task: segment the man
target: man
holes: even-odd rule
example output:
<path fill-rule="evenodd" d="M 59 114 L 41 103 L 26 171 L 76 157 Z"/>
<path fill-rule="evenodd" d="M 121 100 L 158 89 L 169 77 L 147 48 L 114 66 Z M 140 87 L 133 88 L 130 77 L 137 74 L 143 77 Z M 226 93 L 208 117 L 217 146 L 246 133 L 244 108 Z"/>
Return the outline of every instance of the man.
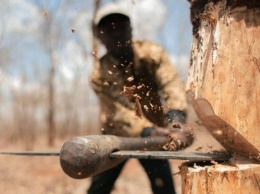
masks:
<path fill-rule="evenodd" d="M 170 134 L 171 130 L 167 127 L 171 121 L 176 121 L 185 122 L 185 116 L 186 102 L 184 85 L 169 60 L 164 50 L 156 44 L 145 41 L 132 41 L 132 30 L 129 16 L 125 10 L 116 6 L 109 6 L 100 10 L 94 22 L 94 30 L 95 34 L 107 49 L 107 53 L 100 59 L 100 63 L 94 67 L 91 77 L 92 86 L 99 98 L 101 107 L 101 115 L 102 133 L 128 137 L 145 137 Z M 167 160 L 139 160 L 149 178 L 151 185 L 154 194 L 175 194 L 170 166 Z M 118 177 L 125 163 L 125 161 L 116 167 L 93 177 L 91 185 L 88 191 L 89 194 L 109 194 L 113 188 L 114 183 Z M 187 146 L 193 141 L 185 132 L 178 132 L 175 134 L 182 136 Z"/>

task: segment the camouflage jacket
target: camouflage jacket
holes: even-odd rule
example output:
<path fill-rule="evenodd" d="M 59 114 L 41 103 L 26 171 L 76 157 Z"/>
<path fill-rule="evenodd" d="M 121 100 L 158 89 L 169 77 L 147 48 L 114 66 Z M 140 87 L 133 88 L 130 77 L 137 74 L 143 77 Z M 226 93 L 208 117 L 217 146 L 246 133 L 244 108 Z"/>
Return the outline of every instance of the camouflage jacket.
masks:
<path fill-rule="evenodd" d="M 99 98 L 101 107 L 101 119 L 102 129 L 105 134 L 111 134 L 121 136 L 128 136 L 135 137 L 139 136 L 145 127 L 151 127 L 156 125 L 162 127 L 167 125 L 166 113 L 170 110 L 178 110 L 185 111 L 187 104 L 186 105 L 185 89 L 184 84 L 178 76 L 165 51 L 159 46 L 152 42 L 140 41 L 133 41 L 133 45 L 135 57 L 133 64 L 126 67 L 122 67 L 117 60 L 110 55 L 107 54 L 102 57 L 99 64 L 95 66 L 91 75 L 91 85 Z"/>

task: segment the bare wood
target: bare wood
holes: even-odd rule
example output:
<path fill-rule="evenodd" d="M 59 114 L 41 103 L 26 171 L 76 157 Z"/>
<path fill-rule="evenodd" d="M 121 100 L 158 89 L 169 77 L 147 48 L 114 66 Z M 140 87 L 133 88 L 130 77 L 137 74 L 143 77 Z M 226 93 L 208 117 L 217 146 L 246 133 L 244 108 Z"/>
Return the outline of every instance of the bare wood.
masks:
<path fill-rule="evenodd" d="M 255 0 L 236 0 L 232 1 L 224 0 L 214 0 L 210 1 L 200 0 L 190 0 L 191 4 L 191 19 L 193 27 L 193 36 L 190 65 L 187 83 L 187 90 L 191 90 L 195 94 L 195 98 L 204 98 L 211 104 L 215 114 L 234 128 L 253 145 L 260 151 L 260 43 L 260 2 Z M 235 166 L 215 164 L 205 167 L 197 167 L 185 165 L 182 166 L 182 188 L 183 194 L 212 193 L 210 194 L 227 193 L 234 193 L 238 194 L 249 193 L 260 193 L 260 164 L 254 164 L 248 159 L 243 159 L 239 158 L 233 162 Z"/>
<path fill-rule="evenodd" d="M 243 135 L 251 143 L 260 149 L 260 83 L 260 7 L 253 8 L 249 8 L 245 6 L 238 6 L 233 8 L 231 5 L 227 7 L 227 1 L 223 0 L 216 3 L 217 4 L 210 3 L 206 5 L 202 5 L 202 1 L 198 0 L 194 3 L 200 3 L 203 9 L 199 10 L 192 8 L 193 17 L 198 18 L 197 20 L 193 19 L 193 24 L 194 30 L 191 55 L 191 61 L 187 85 L 187 89 L 191 90 L 195 93 L 195 97 L 202 97 L 208 100 L 212 106 L 217 116 L 226 121 Z"/>
<path fill-rule="evenodd" d="M 218 165 L 202 167 L 194 165 L 193 168 L 185 166 L 182 169 L 182 184 L 183 193 L 188 194 L 188 193 L 201 194 L 218 194 L 222 193 L 227 194 L 225 193 L 232 194 L 255 194 L 260 193 L 260 165 L 254 164 L 241 164 L 236 166 L 232 166 L 222 165 Z"/>

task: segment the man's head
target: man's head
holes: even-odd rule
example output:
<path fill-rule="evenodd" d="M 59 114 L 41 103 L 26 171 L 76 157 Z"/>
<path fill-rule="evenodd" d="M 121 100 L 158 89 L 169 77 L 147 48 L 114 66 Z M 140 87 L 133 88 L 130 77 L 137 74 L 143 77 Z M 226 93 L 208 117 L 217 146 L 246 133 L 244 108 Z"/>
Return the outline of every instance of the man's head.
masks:
<path fill-rule="evenodd" d="M 95 29 L 96 36 L 97 36 L 110 52 L 115 52 L 118 54 L 126 49 L 130 49 L 128 48 L 131 47 L 132 31 L 130 20 L 130 18 L 126 10 L 121 7 L 113 5 L 111 5 L 100 9 L 98 12 L 96 17 L 94 21 Z"/>

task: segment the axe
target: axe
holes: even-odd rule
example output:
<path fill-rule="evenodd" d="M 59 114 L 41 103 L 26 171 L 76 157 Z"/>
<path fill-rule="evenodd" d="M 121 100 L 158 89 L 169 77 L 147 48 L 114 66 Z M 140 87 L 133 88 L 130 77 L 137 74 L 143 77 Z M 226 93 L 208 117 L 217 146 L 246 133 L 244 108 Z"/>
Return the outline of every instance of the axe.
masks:
<path fill-rule="evenodd" d="M 137 138 L 121 137 L 110 135 L 88 135 L 90 136 L 74 137 L 64 143 L 60 151 L 61 152 L 37 152 L 31 151 L 23 152 L 25 151 L 17 152 L 0 152 L 0 154 L 18 155 L 39 156 L 59 156 L 61 166 L 64 172 L 69 176 L 76 179 L 80 179 L 87 178 L 114 167 L 128 158 L 151 159 L 175 159 L 193 161 L 227 161 L 230 157 L 230 155 L 226 153 L 185 153 L 182 151 L 177 152 L 175 151 L 162 151 L 163 146 L 169 144 L 169 138 L 164 136 L 149 138 Z M 183 144 L 174 148 L 176 150 L 183 149 Z M 188 146 L 189 144 L 184 145 Z"/>
<path fill-rule="evenodd" d="M 194 109 L 199 121 L 216 139 L 226 150 L 226 152 L 212 153 L 191 153 L 179 151 L 177 153 L 176 150 L 183 149 L 189 145 L 179 146 L 175 147 L 175 151 L 162 151 L 162 146 L 169 144 L 169 139 L 166 137 L 144 138 L 135 138 L 119 137 L 110 135 L 74 137 L 63 144 L 60 152 L 43 153 L 39 152 L 0 152 L 0 154 L 29 155 L 56 155 L 60 156 L 60 163 L 63 170 L 70 177 L 77 179 L 83 179 L 95 175 L 113 167 L 128 158 L 151 159 L 175 159 L 193 161 L 228 161 L 232 155 L 236 154 L 259 160 L 260 152 L 251 144 L 238 132 L 231 126 L 215 114 L 211 105 L 206 99 L 195 99 L 194 94 L 188 90 L 187 95 L 188 101 Z"/>

